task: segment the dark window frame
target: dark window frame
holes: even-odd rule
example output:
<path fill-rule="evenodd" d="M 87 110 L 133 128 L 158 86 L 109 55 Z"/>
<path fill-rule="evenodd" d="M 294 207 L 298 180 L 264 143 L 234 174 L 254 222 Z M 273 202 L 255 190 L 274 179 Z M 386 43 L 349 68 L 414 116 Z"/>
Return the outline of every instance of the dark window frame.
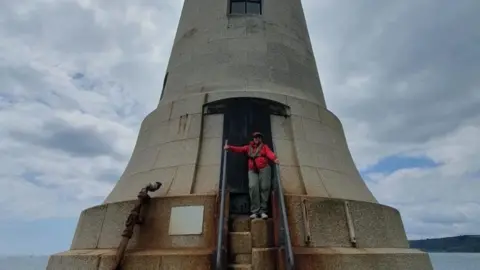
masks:
<path fill-rule="evenodd" d="M 234 15 L 262 15 L 263 13 L 263 0 L 229 0 L 229 14 Z M 233 3 L 244 4 L 243 11 L 239 12 L 233 12 Z M 258 12 L 249 12 L 249 4 L 257 4 L 258 6 Z"/>

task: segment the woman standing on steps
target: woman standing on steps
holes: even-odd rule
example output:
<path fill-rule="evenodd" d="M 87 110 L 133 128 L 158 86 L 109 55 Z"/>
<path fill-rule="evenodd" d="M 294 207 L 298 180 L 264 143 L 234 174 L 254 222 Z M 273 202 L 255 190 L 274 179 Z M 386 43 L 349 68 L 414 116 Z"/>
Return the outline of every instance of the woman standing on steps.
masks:
<path fill-rule="evenodd" d="M 260 217 L 264 219 L 268 218 L 267 212 L 268 206 L 267 204 L 269 197 L 271 185 L 271 168 L 268 162 L 270 160 L 279 165 L 279 161 L 274 152 L 267 145 L 263 143 L 263 134 L 256 132 L 253 135 L 253 140 L 248 145 L 242 146 L 235 146 L 225 145 L 224 149 L 232 152 L 241 153 L 246 153 L 248 157 L 248 165 L 249 191 L 251 207 L 251 214 L 250 218 L 255 218 Z"/>

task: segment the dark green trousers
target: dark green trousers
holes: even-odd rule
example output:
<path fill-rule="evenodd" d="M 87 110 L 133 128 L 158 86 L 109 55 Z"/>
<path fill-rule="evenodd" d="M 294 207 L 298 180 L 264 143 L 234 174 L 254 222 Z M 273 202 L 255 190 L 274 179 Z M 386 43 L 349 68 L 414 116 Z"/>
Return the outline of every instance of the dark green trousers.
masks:
<path fill-rule="evenodd" d="M 248 172 L 249 182 L 249 189 L 251 209 L 251 213 L 254 214 L 267 213 L 268 209 L 268 201 L 270 193 L 271 185 L 271 168 L 272 167 L 268 166 L 260 170 L 259 170 L 258 174 L 251 170 Z"/>

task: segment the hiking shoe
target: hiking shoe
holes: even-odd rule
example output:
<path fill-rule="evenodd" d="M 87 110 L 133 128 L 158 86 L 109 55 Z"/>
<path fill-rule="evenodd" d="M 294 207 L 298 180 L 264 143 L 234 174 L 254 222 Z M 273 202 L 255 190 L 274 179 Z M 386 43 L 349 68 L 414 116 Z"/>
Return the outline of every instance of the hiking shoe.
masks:
<path fill-rule="evenodd" d="M 251 214 L 250 217 L 252 219 L 256 219 L 258 217 L 257 214 Z"/>
<path fill-rule="evenodd" d="M 261 218 L 264 219 L 268 219 L 268 215 L 265 213 L 261 213 Z"/>

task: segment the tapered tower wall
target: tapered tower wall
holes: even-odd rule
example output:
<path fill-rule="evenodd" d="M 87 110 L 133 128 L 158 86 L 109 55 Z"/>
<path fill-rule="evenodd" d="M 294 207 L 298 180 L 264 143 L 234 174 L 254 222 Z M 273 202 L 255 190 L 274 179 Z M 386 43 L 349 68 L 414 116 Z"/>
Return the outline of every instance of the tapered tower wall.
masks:
<path fill-rule="evenodd" d="M 163 103 L 145 119 L 141 127 L 134 152 L 121 178 L 105 201 L 107 203 L 135 199 L 137 190 L 148 183 L 157 180 L 164 183 L 164 188 L 152 194 L 153 197 L 195 194 L 215 194 L 218 190 L 222 145 L 223 115 L 202 115 L 202 105 L 224 98 L 223 94 L 212 93 L 210 94 L 199 94 L 169 103 Z M 278 156 L 282 163 L 280 167 L 285 193 L 373 202 L 377 202 L 362 179 L 350 154 L 340 121 L 329 111 L 316 103 L 280 94 L 261 93 L 260 97 L 281 102 L 290 108 L 290 117 L 272 116 L 272 133 Z M 228 97 L 241 97 L 243 92 L 229 92 Z"/>
<path fill-rule="evenodd" d="M 289 106 L 292 117 L 286 121 L 272 119 L 272 129 L 280 160 L 285 192 L 288 193 L 376 202 L 361 178 L 350 155 L 340 121 L 326 108 L 315 60 L 300 0 L 264 0 L 262 15 L 228 15 L 228 0 L 186 1 L 184 5 L 167 70 L 164 90 L 158 108 L 144 120 L 133 155 L 122 177 L 105 202 L 112 202 L 135 198 L 137 188 L 154 179 L 165 182 L 166 188 L 157 192 L 154 196 L 213 193 L 218 190 L 223 121 L 221 116 L 206 116 L 202 120 L 202 106 L 213 101 L 236 97 L 251 97 L 269 99 Z"/>
<path fill-rule="evenodd" d="M 325 105 L 313 52 L 300 0 L 263 0 L 263 15 L 227 15 L 229 0 L 186 0 L 184 6 L 167 70 L 168 77 L 163 96 L 163 100 L 176 100 L 192 94 L 209 93 L 226 93 L 234 91 L 273 93 L 311 100 L 324 107 Z M 246 93 L 247 97 L 255 93 Z"/>

